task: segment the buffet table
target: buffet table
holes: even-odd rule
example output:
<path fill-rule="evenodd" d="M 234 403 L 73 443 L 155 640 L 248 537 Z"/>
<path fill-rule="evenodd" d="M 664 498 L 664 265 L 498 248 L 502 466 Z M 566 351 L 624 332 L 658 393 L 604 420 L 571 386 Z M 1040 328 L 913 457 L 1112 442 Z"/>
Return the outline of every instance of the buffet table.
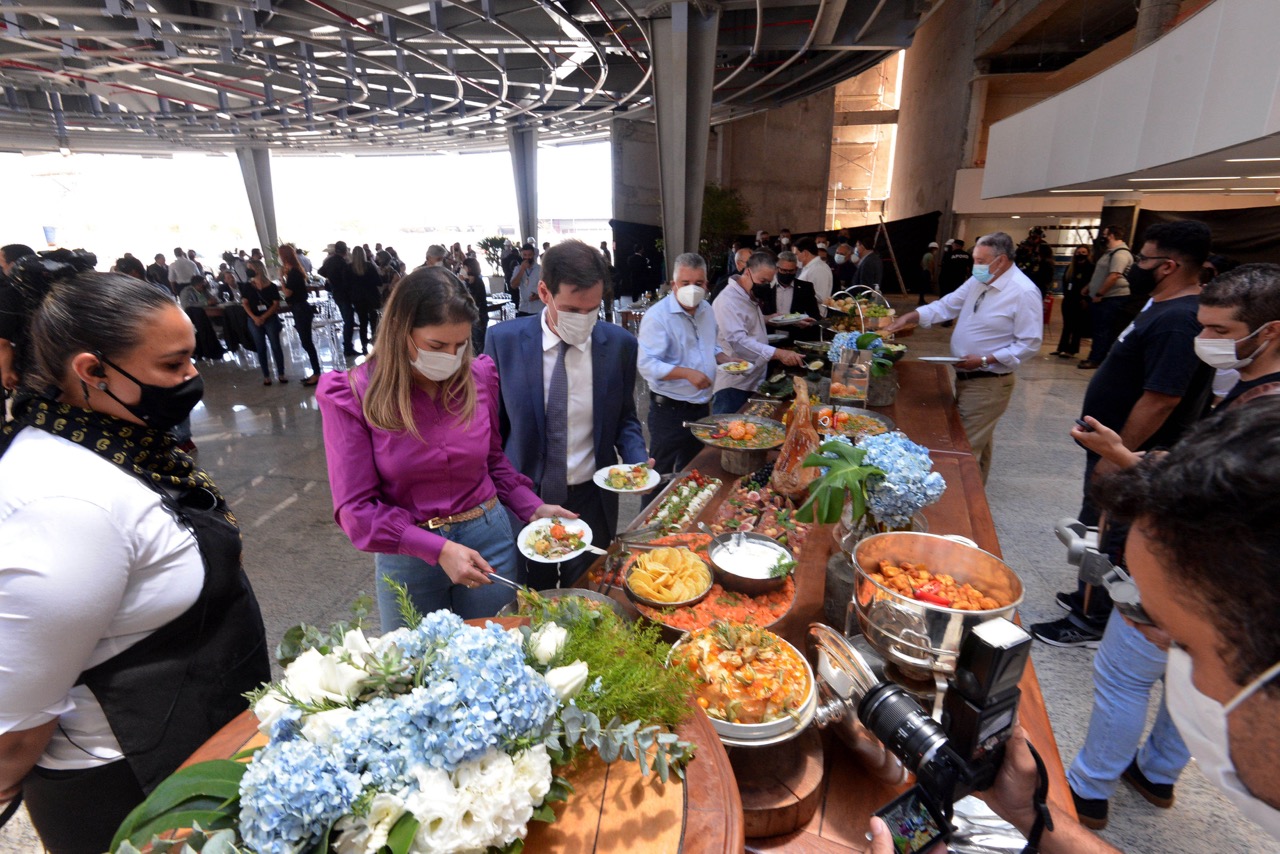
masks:
<path fill-rule="evenodd" d="M 963 535 L 998 557 L 1001 553 L 978 465 L 970 450 L 952 395 L 948 368 L 906 359 L 897 365 L 900 389 L 894 405 L 873 410 L 890 416 L 908 437 L 930 449 L 935 468 L 946 480 L 947 488 L 939 501 L 923 511 L 932 533 Z M 820 806 L 813 818 L 801 830 L 782 836 L 748 838 L 746 850 L 754 852 L 863 852 L 867 846 L 865 835 L 871 814 L 904 788 L 885 785 L 866 772 L 844 743 L 829 733 L 822 733 L 825 767 Z M 823 621 L 823 600 L 827 562 L 835 547 L 830 526 L 818 526 L 812 531 L 798 559 L 796 601 L 791 611 L 774 629 L 803 651 L 808 624 Z M 1050 801 L 1065 814 L 1076 815 L 1034 668 L 1029 663 L 1021 683 L 1020 721 L 1045 761 L 1050 779 Z M 725 483 L 702 514 L 708 519 L 738 477 L 722 469 L 719 448 L 706 448 L 688 466 Z"/>

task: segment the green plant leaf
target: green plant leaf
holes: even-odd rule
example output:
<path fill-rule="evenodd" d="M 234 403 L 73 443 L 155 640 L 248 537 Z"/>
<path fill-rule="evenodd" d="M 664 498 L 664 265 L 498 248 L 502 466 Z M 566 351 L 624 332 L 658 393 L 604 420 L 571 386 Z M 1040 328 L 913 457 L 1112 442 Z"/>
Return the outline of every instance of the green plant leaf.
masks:
<path fill-rule="evenodd" d="M 178 808 L 198 800 L 204 811 L 217 817 L 219 805 L 239 798 L 239 781 L 247 768 L 244 764 L 230 760 L 211 760 L 179 770 L 159 784 L 143 802 L 130 812 L 121 825 L 111 843 L 110 850 L 114 851 L 126 839 L 139 846 L 148 842 L 154 825 L 164 817 L 171 815 Z M 163 830 L 190 826 L 191 819 L 185 819 L 183 825 L 168 824 Z M 202 819 L 202 824 L 211 825 Z"/>
<path fill-rule="evenodd" d="M 388 834 L 387 845 L 392 854 L 407 854 L 412 844 L 420 823 L 408 812 L 401 816 Z"/>

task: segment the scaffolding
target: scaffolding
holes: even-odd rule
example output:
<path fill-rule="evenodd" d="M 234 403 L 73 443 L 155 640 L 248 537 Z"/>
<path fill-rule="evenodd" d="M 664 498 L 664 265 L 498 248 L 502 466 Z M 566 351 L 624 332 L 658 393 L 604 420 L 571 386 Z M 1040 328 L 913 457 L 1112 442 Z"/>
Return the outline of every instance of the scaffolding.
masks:
<path fill-rule="evenodd" d="M 877 223 L 884 211 L 889 195 L 897 123 L 878 120 L 897 111 L 901 79 L 902 55 L 900 51 L 873 68 L 837 86 L 835 97 L 836 122 L 833 128 L 825 222 L 831 230 Z M 871 123 L 843 123 L 847 116 L 872 118 Z"/>

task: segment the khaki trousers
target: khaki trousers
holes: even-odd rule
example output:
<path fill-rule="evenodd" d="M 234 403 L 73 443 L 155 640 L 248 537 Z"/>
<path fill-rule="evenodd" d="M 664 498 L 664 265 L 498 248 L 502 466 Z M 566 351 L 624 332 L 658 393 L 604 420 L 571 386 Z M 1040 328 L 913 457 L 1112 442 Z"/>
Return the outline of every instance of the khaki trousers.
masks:
<path fill-rule="evenodd" d="M 1008 373 L 989 378 L 981 378 L 955 382 L 957 407 L 974 455 L 978 462 L 984 486 L 989 475 L 994 445 L 994 432 L 997 422 L 1008 406 L 1016 381 L 1014 373 Z"/>

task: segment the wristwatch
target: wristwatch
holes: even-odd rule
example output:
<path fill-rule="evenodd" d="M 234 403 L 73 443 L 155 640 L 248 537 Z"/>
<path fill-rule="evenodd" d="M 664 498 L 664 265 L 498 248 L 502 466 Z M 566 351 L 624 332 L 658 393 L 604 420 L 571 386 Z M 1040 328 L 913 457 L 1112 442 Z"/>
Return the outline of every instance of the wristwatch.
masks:
<path fill-rule="evenodd" d="M 982 369 L 986 370 L 989 366 L 989 360 L 987 356 L 983 355 L 980 360 Z"/>

